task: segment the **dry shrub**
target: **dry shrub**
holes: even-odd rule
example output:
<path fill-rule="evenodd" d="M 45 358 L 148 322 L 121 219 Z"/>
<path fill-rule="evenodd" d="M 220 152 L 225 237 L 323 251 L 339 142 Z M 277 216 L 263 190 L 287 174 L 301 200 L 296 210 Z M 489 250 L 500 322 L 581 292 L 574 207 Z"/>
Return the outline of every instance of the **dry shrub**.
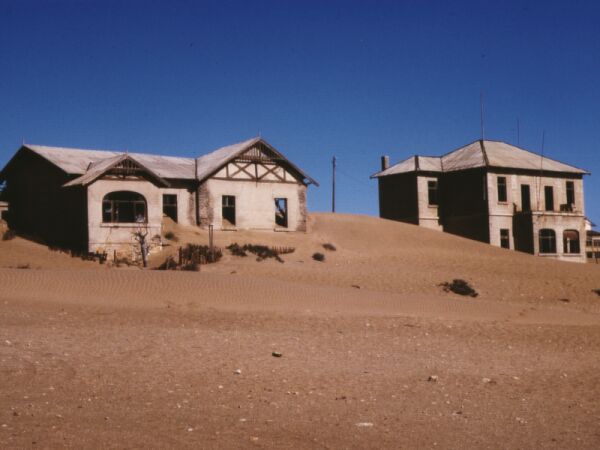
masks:
<path fill-rule="evenodd" d="M 317 252 L 312 255 L 312 257 L 313 259 L 320 262 L 324 262 L 325 258 L 325 255 L 322 253 Z"/>
<path fill-rule="evenodd" d="M 336 246 L 330 243 L 325 243 L 322 245 L 325 250 L 331 251 L 335 251 L 337 250 Z"/>
<path fill-rule="evenodd" d="M 467 281 L 460 279 L 454 279 L 451 283 L 445 282 L 440 284 L 445 292 L 452 292 L 460 295 L 473 297 L 477 297 L 478 293 L 469 285 Z"/>
<path fill-rule="evenodd" d="M 167 231 L 164 235 L 165 238 L 172 241 L 176 242 L 180 240 L 179 239 L 175 234 L 175 233 L 171 231 Z"/>
<path fill-rule="evenodd" d="M 292 253 L 296 250 L 292 247 L 270 247 L 262 245 L 246 244 L 241 246 L 235 242 L 227 247 L 231 254 L 235 256 L 245 257 L 249 252 L 257 256 L 257 261 L 261 261 L 265 259 L 272 258 L 282 263 L 285 261 L 279 255 Z"/>
<path fill-rule="evenodd" d="M 3 233 L 2 238 L 3 241 L 8 241 L 14 239 L 17 235 L 15 231 L 10 229 L 8 230 L 7 230 Z"/>
<path fill-rule="evenodd" d="M 600 289 L 594 289 L 596 290 L 592 290 L 592 292 L 596 293 L 599 297 L 600 295 Z"/>

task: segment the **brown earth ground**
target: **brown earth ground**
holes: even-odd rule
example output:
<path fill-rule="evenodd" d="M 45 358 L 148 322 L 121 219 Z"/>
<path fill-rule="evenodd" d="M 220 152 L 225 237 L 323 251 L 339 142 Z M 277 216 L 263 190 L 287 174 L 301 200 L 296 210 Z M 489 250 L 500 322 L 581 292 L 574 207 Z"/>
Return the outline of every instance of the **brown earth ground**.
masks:
<path fill-rule="evenodd" d="M 563 263 L 512 252 L 408 225 L 361 216 L 313 214 L 309 233 L 217 232 L 216 245 L 251 243 L 296 247 L 296 252 L 284 256 L 285 263 L 226 255 L 219 263 L 202 267 L 200 272 L 171 272 L 114 268 L 83 261 L 19 238 L 0 242 L 0 448 L 600 448 L 600 297 L 592 291 L 600 288 L 600 265 Z M 169 224 L 179 241 L 150 259 L 157 266 L 183 242 L 207 243 L 206 232 Z M 438 284 L 455 278 L 467 279 L 480 294 L 474 299 L 443 292 Z M 324 263 L 310 258 L 316 250 L 326 254 Z M 323 243 L 335 244 L 337 251 L 323 250 Z"/>

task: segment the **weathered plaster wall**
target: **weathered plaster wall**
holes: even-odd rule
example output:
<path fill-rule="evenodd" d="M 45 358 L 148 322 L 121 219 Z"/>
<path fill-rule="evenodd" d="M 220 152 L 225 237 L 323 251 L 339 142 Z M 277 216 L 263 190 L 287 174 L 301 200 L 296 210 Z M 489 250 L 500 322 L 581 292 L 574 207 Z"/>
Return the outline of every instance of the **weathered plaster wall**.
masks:
<path fill-rule="evenodd" d="M 577 216 L 554 213 L 534 213 L 532 216 L 533 230 L 533 239 L 534 253 L 539 256 L 574 262 L 586 263 L 585 250 L 585 222 L 583 218 Z M 553 229 L 556 235 L 556 254 L 539 254 L 539 231 L 542 229 Z M 575 230 L 579 232 L 580 250 L 580 254 L 566 254 L 563 250 L 563 232 L 566 230 Z"/>
<path fill-rule="evenodd" d="M 195 199 L 196 193 L 187 189 L 170 187 L 171 188 L 162 188 L 160 198 L 160 211 L 163 212 L 163 195 L 168 194 L 177 195 L 177 221 L 179 224 L 189 226 L 196 225 L 196 210 Z"/>
<path fill-rule="evenodd" d="M 162 198 L 163 190 L 148 181 L 142 180 L 138 181 L 112 180 L 98 180 L 88 186 L 87 192 L 88 206 L 88 220 L 89 252 L 106 251 L 111 256 L 114 249 L 122 256 L 137 259 L 139 252 L 139 246 L 134 239 L 133 233 L 140 229 L 148 232 L 147 238 L 149 243 L 155 235 L 161 236 L 162 210 Z M 102 223 L 102 201 L 105 195 L 115 191 L 131 191 L 141 194 L 146 199 L 148 220 L 148 224 L 128 223 Z"/>
<path fill-rule="evenodd" d="M 305 193 L 306 187 L 300 184 L 289 183 L 242 181 L 207 179 L 201 186 L 199 191 L 201 226 L 205 227 L 212 224 L 218 229 L 223 229 L 222 212 L 222 196 L 236 196 L 236 229 L 257 229 L 272 230 L 277 228 L 275 222 L 275 198 L 287 198 L 288 206 L 288 231 L 302 231 L 306 229 L 306 210 Z"/>
<path fill-rule="evenodd" d="M 442 227 L 439 222 L 438 209 L 437 205 L 429 205 L 428 181 L 437 181 L 439 177 L 435 176 L 419 175 L 416 178 L 418 198 L 418 209 L 419 225 L 428 228 L 441 231 Z"/>

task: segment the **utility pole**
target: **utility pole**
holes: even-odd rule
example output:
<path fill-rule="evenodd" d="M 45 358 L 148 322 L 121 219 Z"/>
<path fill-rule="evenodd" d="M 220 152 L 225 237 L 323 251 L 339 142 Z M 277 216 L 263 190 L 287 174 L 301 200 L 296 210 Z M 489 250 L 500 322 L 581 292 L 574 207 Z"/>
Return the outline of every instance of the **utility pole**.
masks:
<path fill-rule="evenodd" d="M 332 213 L 335 213 L 335 196 L 336 176 L 336 158 L 337 157 L 333 156 L 332 161 Z"/>

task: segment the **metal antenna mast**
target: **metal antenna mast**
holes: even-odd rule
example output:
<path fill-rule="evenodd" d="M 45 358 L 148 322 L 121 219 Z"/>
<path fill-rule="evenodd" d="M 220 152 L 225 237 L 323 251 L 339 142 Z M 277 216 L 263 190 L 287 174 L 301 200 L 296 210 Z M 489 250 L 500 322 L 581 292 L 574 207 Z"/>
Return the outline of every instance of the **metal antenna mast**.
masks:
<path fill-rule="evenodd" d="M 336 189 L 335 191 L 336 185 L 336 158 L 337 157 L 333 156 L 332 161 L 332 213 L 335 213 L 335 197 Z"/>
<path fill-rule="evenodd" d="M 480 116 L 481 126 L 481 140 L 485 140 L 484 127 L 484 106 L 483 91 L 481 91 L 480 94 L 480 112 L 481 118 Z"/>
<path fill-rule="evenodd" d="M 541 155 L 540 162 L 540 176 L 538 182 L 537 208 L 539 211 L 540 209 L 540 202 L 541 190 L 543 171 L 544 150 L 545 138 L 545 130 L 543 130 L 542 135 Z"/>

